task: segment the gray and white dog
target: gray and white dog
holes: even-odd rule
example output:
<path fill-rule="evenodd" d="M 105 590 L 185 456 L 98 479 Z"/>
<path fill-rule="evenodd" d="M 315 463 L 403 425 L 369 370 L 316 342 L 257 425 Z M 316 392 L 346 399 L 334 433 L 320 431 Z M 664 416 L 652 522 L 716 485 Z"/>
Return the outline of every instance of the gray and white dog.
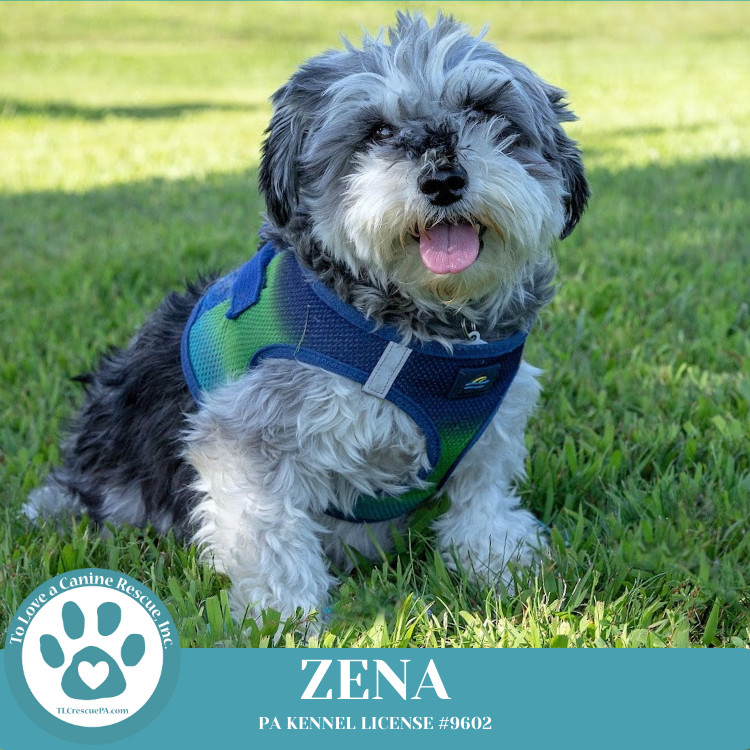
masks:
<path fill-rule="evenodd" d="M 210 388 L 190 391 L 184 370 L 184 330 L 199 300 L 230 286 L 202 281 L 183 294 L 170 294 L 125 349 L 108 354 L 86 381 L 87 397 L 65 449 L 65 461 L 30 498 L 24 510 L 31 519 L 81 511 L 95 520 L 177 529 L 201 547 L 207 559 L 232 579 L 232 611 L 239 620 L 271 606 L 286 616 L 324 608 L 334 581 L 327 560 L 346 568 L 349 546 L 368 556 L 390 543 L 393 523 L 403 528 L 413 503 L 397 504 L 403 494 L 448 495 L 451 507 L 434 522 L 435 539 L 447 562 L 492 585 L 513 583 L 508 563 L 533 564 L 544 545 L 534 516 L 521 508 L 513 483 L 524 474 L 524 428 L 539 394 L 538 371 L 520 359 L 520 347 L 540 308 L 552 298 L 555 267 L 550 248 L 576 226 L 589 196 L 579 150 L 560 125 L 575 118 L 563 101 L 563 93 L 452 19 L 440 15 L 432 28 L 421 15 L 399 14 L 396 26 L 377 38 L 365 37 L 362 47 L 327 52 L 305 63 L 276 94 L 259 174 L 268 216 L 261 233 L 268 258 L 292 258 L 302 284 L 280 295 L 291 299 L 314 290 L 330 313 L 364 331 L 362 343 L 349 338 L 339 358 L 356 357 L 381 341 L 384 348 L 369 365 L 326 366 L 323 355 L 309 355 L 317 313 L 308 306 L 299 341 L 263 353 Z M 446 452 L 443 426 L 474 408 L 472 399 L 427 393 L 447 408 L 448 417 L 423 415 L 400 380 L 405 361 L 412 361 L 417 387 L 454 376 L 452 358 L 513 349 L 519 361 L 512 365 L 481 362 L 487 373 L 458 368 L 465 393 L 492 383 L 503 367 L 510 373 L 470 440 L 455 448 L 459 458 L 434 475 Z M 358 501 L 365 495 L 376 509 L 396 497 L 390 512 L 353 520 Z M 260 289 L 270 284 L 270 266 L 250 274 Z"/>

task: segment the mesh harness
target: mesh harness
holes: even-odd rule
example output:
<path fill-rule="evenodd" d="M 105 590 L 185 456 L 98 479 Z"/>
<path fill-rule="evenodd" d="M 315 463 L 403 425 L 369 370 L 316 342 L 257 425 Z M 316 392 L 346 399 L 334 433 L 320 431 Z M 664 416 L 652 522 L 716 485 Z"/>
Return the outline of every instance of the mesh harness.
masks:
<path fill-rule="evenodd" d="M 411 417 L 424 434 L 430 467 L 421 477 L 429 486 L 408 491 L 399 496 L 358 497 L 351 516 L 329 507 L 328 514 L 350 521 L 383 521 L 406 514 L 439 491 L 459 462 L 492 420 L 518 370 L 527 333 L 520 331 L 505 339 L 488 343 L 454 345 L 452 354 L 437 342 L 415 342 L 403 347 L 397 329 L 376 324 L 334 295 L 309 269 L 301 267 L 291 250 L 279 251 L 267 242 L 249 262 L 212 284 L 194 308 L 183 333 L 181 354 L 184 375 L 195 400 L 200 403 L 203 394 L 234 380 L 267 359 L 280 358 L 306 362 L 361 384 L 364 392 L 390 401 Z"/>

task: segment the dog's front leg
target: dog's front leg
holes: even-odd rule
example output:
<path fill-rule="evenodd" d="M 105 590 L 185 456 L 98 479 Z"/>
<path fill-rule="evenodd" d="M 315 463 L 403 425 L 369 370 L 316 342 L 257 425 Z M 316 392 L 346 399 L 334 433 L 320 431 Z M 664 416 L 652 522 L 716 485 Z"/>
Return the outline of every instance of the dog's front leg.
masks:
<path fill-rule="evenodd" d="M 294 615 L 298 607 L 305 615 L 315 610 L 319 611 L 327 604 L 329 587 L 333 582 L 323 555 L 321 541 L 323 530 L 300 506 L 306 505 L 303 492 L 295 492 L 293 479 L 285 489 L 277 485 L 287 483 L 278 476 L 253 477 L 253 472 L 236 465 L 229 469 L 215 461 L 203 462 L 197 455 L 204 447 L 193 450 L 192 457 L 200 475 L 197 487 L 202 498 L 193 515 L 197 528 L 195 539 L 202 549 L 203 556 L 212 561 L 217 570 L 226 574 L 232 582 L 230 602 L 233 615 L 238 622 L 246 615 L 257 618 L 264 609 L 271 608 L 280 612 L 283 620 Z M 256 458 L 245 455 L 232 461 Z"/>
<path fill-rule="evenodd" d="M 445 492 L 451 500 L 451 506 L 434 524 L 437 540 L 446 563 L 452 568 L 458 567 L 475 579 L 490 586 L 500 583 L 508 590 L 513 590 L 513 573 L 508 563 L 530 566 L 536 563 L 544 546 L 540 525 L 531 513 L 521 508 L 513 481 L 523 477 L 526 452 L 524 441 L 525 425 L 539 394 L 539 387 L 535 379 L 538 371 L 523 363 L 492 423 L 463 459 L 445 486 Z"/>
<path fill-rule="evenodd" d="M 240 383 L 228 386 L 210 397 L 194 418 L 187 439 L 186 458 L 197 470 L 199 478 L 196 484 L 199 500 L 192 514 L 195 530 L 194 541 L 200 546 L 204 557 L 231 579 L 230 602 L 233 615 L 238 622 L 246 615 L 257 618 L 264 609 L 271 608 L 280 612 L 283 619 L 293 616 L 299 607 L 306 614 L 325 607 L 332 579 L 320 543 L 325 530 L 311 518 L 311 508 L 320 502 L 320 488 L 314 487 L 303 467 L 303 458 L 287 443 L 294 440 L 293 430 L 284 428 L 285 420 L 269 421 L 265 412 L 270 403 L 257 393 L 243 404 L 243 387 Z"/>

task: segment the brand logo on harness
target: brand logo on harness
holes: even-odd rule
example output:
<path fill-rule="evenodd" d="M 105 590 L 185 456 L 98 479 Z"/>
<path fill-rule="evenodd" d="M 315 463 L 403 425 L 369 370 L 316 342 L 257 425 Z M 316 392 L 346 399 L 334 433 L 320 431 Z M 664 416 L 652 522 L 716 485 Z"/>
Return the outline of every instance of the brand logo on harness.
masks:
<path fill-rule="evenodd" d="M 453 399 L 468 398 L 484 394 L 496 381 L 500 373 L 501 365 L 495 365 L 491 366 L 478 368 L 460 368 L 453 385 L 447 397 Z"/>
<path fill-rule="evenodd" d="M 491 381 L 486 375 L 482 375 L 469 382 L 464 385 L 464 391 L 473 390 L 478 390 L 488 386 Z"/>

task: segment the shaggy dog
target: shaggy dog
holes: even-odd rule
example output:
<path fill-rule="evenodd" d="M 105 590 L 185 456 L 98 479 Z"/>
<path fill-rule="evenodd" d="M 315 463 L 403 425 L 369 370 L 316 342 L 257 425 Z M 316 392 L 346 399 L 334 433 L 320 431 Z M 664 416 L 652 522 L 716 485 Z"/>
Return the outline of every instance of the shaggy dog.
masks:
<path fill-rule="evenodd" d="M 349 547 L 371 556 L 425 499 L 447 495 L 451 507 L 434 522 L 435 539 L 447 563 L 491 585 L 512 585 L 509 563 L 532 564 L 544 546 L 536 519 L 520 505 L 513 483 L 524 473 L 524 428 L 539 394 L 538 371 L 521 360 L 523 343 L 541 307 L 552 299 L 555 267 L 550 248 L 573 229 L 589 199 L 579 150 L 560 125 L 575 118 L 557 90 L 452 19 L 441 15 L 432 27 L 419 15 L 401 15 L 386 35 L 310 59 L 273 97 L 274 108 L 260 167 L 260 187 L 268 207 L 259 253 L 229 276 L 168 296 L 125 349 L 108 354 L 86 381 L 87 397 L 65 449 L 65 461 L 29 499 L 25 511 L 31 519 L 73 510 L 96 520 L 176 529 L 200 546 L 207 559 L 232 580 L 232 613 L 239 619 L 273 607 L 285 617 L 324 608 L 334 581 L 327 562 L 346 568 Z"/>

